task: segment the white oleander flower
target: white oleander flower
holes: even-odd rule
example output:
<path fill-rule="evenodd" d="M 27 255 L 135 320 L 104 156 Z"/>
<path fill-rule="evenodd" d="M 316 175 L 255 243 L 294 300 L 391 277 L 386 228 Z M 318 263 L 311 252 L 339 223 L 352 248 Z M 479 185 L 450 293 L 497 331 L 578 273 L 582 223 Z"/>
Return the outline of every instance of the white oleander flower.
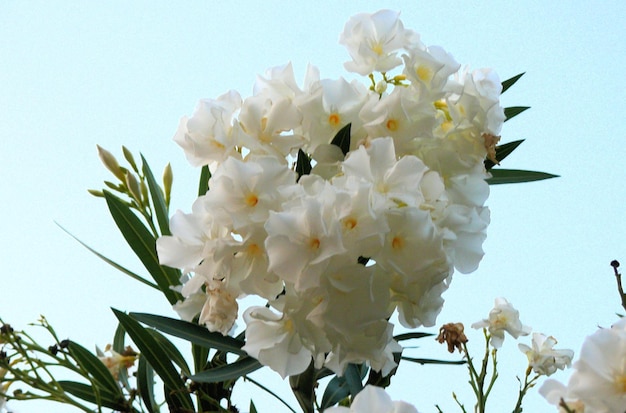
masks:
<path fill-rule="evenodd" d="M 250 307 L 245 311 L 243 316 L 247 326 L 246 331 L 246 344 L 241 348 L 261 363 L 269 367 L 280 374 L 283 378 L 301 373 L 308 367 L 312 359 L 312 353 L 303 344 L 293 319 L 284 314 L 280 315 L 265 307 Z"/>
<path fill-rule="evenodd" d="M 471 325 L 472 328 L 487 328 L 491 336 L 491 343 L 494 348 L 500 348 L 503 342 L 505 331 L 515 338 L 524 335 L 530 334 L 531 328 L 522 324 L 519 318 L 519 313 L 505 298 L 496 298 L 494 308 L 490 311 L 488 319 L 484 319 Z"/>
<path fill-rule="evenodd" d="M 417 34 L 405 29 L 399 18 L 399 13 L 388 10 L 382 10 L 372 14 L 362 13 L 352 16 L 346 24 L 344 30 L 339 39 L 339 43 L 345 46 L 353 60 L 344 64 L 348 71 L 366 75 L 375 71 L 386 72 L 400 65 L 402 61 L 397 55 L 398 51 L 419 42 Z"/>
<path fill-rule="evenodd" d="M 238 92 L 232 90 L 214 99 L 204 99 L 199 102 L 191 118 L 183 117 L 180 122 L 179 128 L 174 137 L 175 142 L 182 147 L 189 162 L 195 166 L 207 165 L 213 162 L 221 162 L 229 157 L 240 157 L 236 149 L 238 145 L 235 117 L 241 107 L 242 99 Z"/>
<path fill-rule="evenodd" d="M 441 99 L 445 93 L 444 89 L 450 76 L 459 70 L 460 64 L 455 61 L 451 54 L 447 53 L 444 49 L 438 46 L 430 46 L 425 49 L 418 49 L 410 50 L 408 54 L 403 56 L 405 66 L 403 72 L 418 91 L 420 99 L 428 100 L 430 102 Z"/>
<path fill-rule="evenodd" d="M 585 413 L 590 412 L 622 413 L 626 405 L 626 359 L 626 318 L 622 318 L 610 328 L 602 328 L 586 338 L 582 346 L 579 359 L 573 365 L 574 371 L 567 385 L 567 394 L 577 398 L 585 404 Z"/>
<path fill-rule="evenodd" d="M 265 156 L 248 157 L 244 162 L 231 157 L 221 164 L 213 174 L 209 183 L 211 189 L 206 195 L 207 207 L 215 214 L 225 213 L 233 225 L 234 230 L 240 231 L 244 228 L 256 225 L 262 226 L 267 219 L 271 210 L 279 210 L 283 200 L 279 192 L 280 186 L 293 185 L 296 181 L 296 175 L 288 166 L 273 157 Z"/>
<path fill-rule="evenodd" d="M 376 211 L 400 205 L 417 206 L 424 200 L 420 190 L 420 182 L 427 169 L 421 160 L 414 156 L 407 156 L 397 159 L 393 139 L 388 137 L 374 139 L 354 151 L 350 152 L 342 167 L 345 176 L 355 176 L 372 184 L 371 201 L 372 208 Z"/>
<path fill-rule="evenodd" d="M 350 407 L 339 406 L 326 409 L 325 412 L 330 413 L 418 413 L 417 409 L 408 403 L 403 401 L 392 401 L 391 397 L 382 388 L 370 385 L 366 385 L 357 395 L 354 399 Z"/>
<path fill-rule="evenodd" d="M 299 204 L 280 212 L 271 211 L 265 226 L 268 235 L 265 244 L 269 260 L 269 270 L 275 273 L 286 281 L 294 283 L 297 290 L 302 290 L 317 286 L 321 275 L 328 265 L 330 258 L 347 252 L 343 245 L 341 223 L 336 214 L 337 198 L 330 195 L 326 197 L 307 196 L 300 200 Z M 348 194 L 336 194 L 344 198 L 348 198 Z"/>
<path fill-rule="evenodd" d="M 574 353 L 572 350 L 567 349 L 557 350 L 552 347 L 557 344 L 557 340 L 551 336 L 546 336 L 540 333 L 533 333 L 532 338 L 532 348 L 522 343 L 518 344 L 519 349 L 527 356 L 529 363 L 535 373 L 542 375 L 549 376 L 556 372 L 556 370 L 562 370 L 570 366 Z"/>

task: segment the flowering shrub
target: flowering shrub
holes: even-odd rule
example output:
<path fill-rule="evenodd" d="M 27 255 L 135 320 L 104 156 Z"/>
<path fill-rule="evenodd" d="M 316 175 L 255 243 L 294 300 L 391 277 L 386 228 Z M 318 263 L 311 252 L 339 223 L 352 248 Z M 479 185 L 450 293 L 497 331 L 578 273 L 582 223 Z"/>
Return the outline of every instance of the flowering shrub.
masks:
<path fill-rule="evenodd" d="M 173 175 L 168 165 L 159 185 L 143 156 L 140 163 L 123 147 L 128 167 L 122 167 L 110 152 L 97 148 L 102 161 L 118 180 L 90 193 L 105 198 L 114 221 L 153 279 L 149 280 L 100 255 L 107 262 L 146 285 L 161 291 L 182 320 L 148 314 L 114 311 L 120 324 L 108 357 L 99 351 L 96 357 L 74 343 L 60 354 L 32 342 L 28 350 L 0 354 L 0 396 L 18 399 L 51 398 L 90 412 L 75 399 L 123 411 L 159 411 L 154 389 L 155 375 L 162 381 L 166 406 L 173 412 L 238 411 L 230 399 L 236 380 L 265 365 L 287 378 L 303 411 L 417 411 L 406 403 L 393 401 L 378 387 L 387 387 L 401 360 L 436 363 L 443 361 L 403 357 L 401 342 L 433 335 L 416 331 L 394 335 L 393 316 L 406 329 L 434 326 L 455 270 L 466 274 L 478 269 L 490 216 L 486 203 L 490 184 L 521 182 L 554 177 L 542 172 L 509 170 L 496 167 L 521 141 L 498 145 L 503 123 L 528 108 L 503 108 L 498 98 L 522 76 L 501 81 L 493 70 L 462 68 L 444 48 L 422 44 L 419 34 L 404 28 L 397 12 L 384 10 L 371 14 L 358 14 L 349 19 L 339 40 L 352 59 L 343 65 L 350 72 L 364 76 L 364 82 L 321 78 L 318 68 L 310 65 L 300 86 L 290 64 L 270 69 L 254 83 L 253 95 L 245 98 L 233 89 L 216 98 L 200 100 L 192 116 L 182 118 L 174 138 L 192 165 L 201 168 L 198 197 L 188 212 L 168 213 Z M 569 364 L 570 352 L 552 349 L 555 339 L 535 334 L 531 347 L 520 345 L 530 363 L 517 405 L 539 375 L 549 375 Z M 517 310 L 500 298 L 488 318 L 473 325 L 484 330 L 488 350 L 501 347 L 505 331 L 516 338 L 530 331 L 519 322 Z M 491 385 L 484 393 L 485 372 L 478 374 L 469 355 L 462 325 L 445 325 L 438 339 L 465 354 L 456 364 L 467 364 L 482 413 Z M 44 354 L 78 375 L 82 381 L 56 381 L 52 375 L 49 387 L 41 387 L 33 354 Z M 193 367 L 162 333 L 187 340 L 192 344 Z M 7 387 L 19 382 L 41 391 L 9 396 Z M 315 395 L 319 379 L 332 375 L 320 402 Z M 266 304 L 240 308 L 242 297 L 256 296 Z M 2 337 L 19 350 L 24 331 Z M 137 361 L 134 387 L 127 371 Z M 242 317 L 246 332 L 237 332 L 236 321 Z M 138 353 L 124 343 L 127 336 L 135 343 Z M 531 370 L 538 375 L 528 382 Z"/>

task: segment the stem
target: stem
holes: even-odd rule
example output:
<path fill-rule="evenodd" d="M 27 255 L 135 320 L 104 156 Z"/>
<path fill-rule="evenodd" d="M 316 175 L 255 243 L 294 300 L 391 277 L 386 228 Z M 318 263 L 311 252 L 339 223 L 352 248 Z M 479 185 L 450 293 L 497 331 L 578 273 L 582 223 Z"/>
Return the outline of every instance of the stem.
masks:
<path fill-rule="evenodd" d="M 268 393 L 276 398 L 290 410 L 294 413 L 296 413 L 296 411 L 288 404 L 281 398 L 276 394 L 270 390 L 266 387 L 252 379 L 248 376 L 243 376 L 244 380 L 249 381 Z"/>
<path fill-rule="evenodd" d="M 533 387 L 540 376 L 541 375 L 537 374 L 529 381 L 528 379 L 532 371 L 532 367 L 528 366 L 526 370 L 523 387 L 520 380 L 520 388 L 516 405 L 512 413 L 521 413 L 523 409 L 522 408 L 522 402 L 524 397 L 529 389 Z"/>

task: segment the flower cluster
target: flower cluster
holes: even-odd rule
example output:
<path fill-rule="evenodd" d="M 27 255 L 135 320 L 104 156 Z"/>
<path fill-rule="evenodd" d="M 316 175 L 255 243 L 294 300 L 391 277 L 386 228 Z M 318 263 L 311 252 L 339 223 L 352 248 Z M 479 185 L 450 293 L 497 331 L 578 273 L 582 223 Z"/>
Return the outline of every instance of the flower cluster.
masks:
<path fill-rule="evenodd" d="M 530 370 L 534 371 L 536 375 L 551 376 L 557 369 L 562 370 L 570 366 L 574 354 L 572 350 L 566 349 L 558 350 L 552 348 L 558 343 L 554 337 L 545 335 L 537 332 L 533 332 L 531 346 L 521 343 L 517 347 L 527 356 Z M 472 328 L 485 328 L 489 333 L 489 340 L 494 349 L 498 349 L 503 345 L 505 331 L 514 338 L 530 335 L 532 328 L 521 323 L 518 311 L 504 298 L 500 297 L 495 299 L 494 308 L 490 311 L 488 319 L 484 319 L 472 324 Z"/>
<path fill-rule="evenodd" d="M 349 71 L 368 76 L 371 86 L 344 79 L 322 79 L 317 68 L 309 66 L 302 87 L 297 84 L 291 64 L 274 68 L 256 80 L 253 95 L 244 99 L 232 89 L 216 99 L 202 100 L 191 117 L 184 117 L 174 138 L 193 165 L 211 168 L 210 190 L 194 202 L 191 214 L 177 211 L 170 220 L 171 235 L 162 237 L 156 242 L 160 263 L 181 269 L 186 275 L 179 290 L 186 299 L 174 306 L 183 319 L 198 317 L 212 331 L 228 334 L 238 316 L 238 299 L 250 294 L 264 298 L 270 305 L 249 307 L 242 315 L 247 325 L 245 351 L 284 376 L 301 373 L 312 362 L 341 374 L 347 364 L 365 362 L 385 375 L 395 366 L 393 354 L 401 349 L 393 339 L 393 325 L 388 321 L 395 310 L 403 327 L 433 326 L 443 304 L 442 293 L 449 287 L 454 269 L 466 274 L 478 268 L 490 215 L 485 203 L 489 193 L 483 161 L 492 151 L 505 117 L 498 100 L 502 87 L 497 75 L 490 69 L 466 70 L 440 47 L 423 45 L 417 33 L 404 28 L 397 12 L 385 10 L 372 14 L 358 14 L 350 19 L 339 39 L 353 59 L 344 65 Z"/>
<path fill-rule="evenodd" d="M 547 380 L 539 391 L 549 402 L 569 411 L 579 413 L 621 413 L 626 409 L 626 318 L 622 318 L 610 328 L 602 328 L 586 338 L 582 346 L 579 359 L 573 365 L 574 371 L 570 378 L 567 386 L 555 380 Z"/>

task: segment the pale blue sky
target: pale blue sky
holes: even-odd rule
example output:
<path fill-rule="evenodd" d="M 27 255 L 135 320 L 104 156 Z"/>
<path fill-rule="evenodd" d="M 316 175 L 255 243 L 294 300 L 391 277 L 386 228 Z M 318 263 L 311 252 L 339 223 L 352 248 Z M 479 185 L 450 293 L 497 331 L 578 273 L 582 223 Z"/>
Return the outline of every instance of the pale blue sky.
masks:
<path fill-rule="evenodd" d="M 560 346 L 578 351 L 583 339 L 599 325 L 609 325 L 620 308 L 609 261 L 616 258 L 626 262 L 625 122 L 626 1 L 483 2 L 443 1 L 283 2 L 92 2 L 0 1 L 0 215 L 4 220 L 0 234 L 0 259 L 3 265 L 0 292 L 0 316 L 20 328 L 44 313 L 60 333 L 93 348 L 110 342 L 117 322 L 108 307 L 173 315 L 163 298 L 122 275 L 85 250 L 57 227 L 55 221 L 100 251 L 139 272 L 143 269 L 126 247 L 108 215 L 103 201 L 87 195 L 86 188 L 98 188 L 109 176 L 97 159 L 96 143 L 121 156 L 121 144 L 146 156 L 157 174 L 169 160 L 174 169 L 173 207 L 189 211 L 197 185 L 197 174 L 172 139 L 180 117 L 192 112 L 198 99 L 215 97 L 231 88 L 248 97 L 256 75 L 291 60 L 300 80 L 308 62 L 317 65 L 325 79 L 346 75 L 342 64 L 349 58 L 337 40 L 345 22 L 354 13 L 389 8 L 401 11 L 404 25 L 420 33 L 426 45 L 441 45 L 465 66 L 495 68 L 503 80 L 526 70 L 524 78 L 502 98 L 504 106 L 529 105 L 532 109 L 504 125 L 503 142 L 524 138 L 526 142 L 505 162 L 504 167 L 543 170 L 562 175 L 559 179 L 521 185 L 493 187 L 488 203 L 492 214 L 484 261 L 476 274 L 455 276 L 438 323 L 460 321 L 468 325 L 486 316 L 496 296 L 506 296 L 520 311 L 522 320 L 538 331 L 556 336 Z M 422 367 L 405 363 L 390 388 L 393 397 L 414 403 L 422 412 L 434 412 L 436 402 L 447 412 L 458 412 L 449 394 L 454 390 L 471 406 L 464 367 Z M 511 410 L 518 390 L 514 375 L 523 373 L 527 361 L 508 337 L 502 351 L 501 378 L 492 402 L 493 412 Z M 423 349 L 406 353 L 419 357 L 447 357 L 443 348 L 422 341 Z M 525 410 L 540 413 L 553 411 L 533 390 Z M 254 375 L 287 395 L 287 384 L 269 372 Z M 470 331 L 470 347 L 482 348 L 480 332 Z M 270 402 L 254 394 L 261 412 L 272 411 Z M 20 404 L 17 412 L 43 411 L 35 405 Z M 62 406 L 49 405 L 46 411 L 68 411 Z M 245 387 L 236 396 L 247 406 Z"/>

